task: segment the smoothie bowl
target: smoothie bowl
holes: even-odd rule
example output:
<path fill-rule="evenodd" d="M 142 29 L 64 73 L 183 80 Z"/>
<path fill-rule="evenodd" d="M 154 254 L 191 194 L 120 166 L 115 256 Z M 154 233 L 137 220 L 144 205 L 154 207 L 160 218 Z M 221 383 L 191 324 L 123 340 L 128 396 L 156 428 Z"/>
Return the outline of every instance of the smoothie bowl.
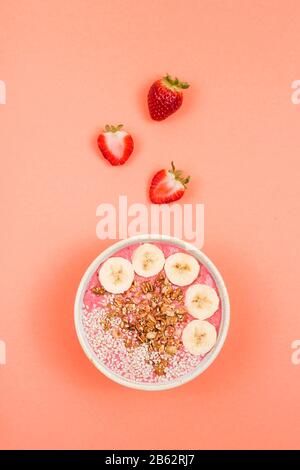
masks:
<path fill-rule="evenodd" d="M 141 235 L 117 242 L 99 255 L 88 268 L 82 279 L 77 292 L 75 303 L 75 324 L 78 337 L 84 352 L 97 368 L 108 377 L 122 385 L 142 390 L 160 390 L 172 388 L 187 382 L 202 373 L 213 361 L 220 351 L 225 340 L 229 324 L 229 301 L 225 285 L 217 269 L 206 256 L 192 245 L 174 237 L 159 235 Z"/>

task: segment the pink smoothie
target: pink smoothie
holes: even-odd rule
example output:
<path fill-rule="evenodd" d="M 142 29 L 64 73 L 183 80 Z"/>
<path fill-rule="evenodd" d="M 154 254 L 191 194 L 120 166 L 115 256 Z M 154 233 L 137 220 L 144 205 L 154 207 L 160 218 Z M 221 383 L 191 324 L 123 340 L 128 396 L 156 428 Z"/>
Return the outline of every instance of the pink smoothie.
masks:
<path fill-rule="evenodd" d="M 84 295 L 81 318 L 87 340 L 91 348 L 102 364 L 115 373 L 131 381 L 141 383 L 162 383 L 171 381 L 189 373 L 198 366 L 205 356 L 195 356 L 185 350 L 182 344 L 175 355 L 168 359 L 168 365 L 165 375 L 161 376 L 154 372 L 153 365 L 158 359 L 158 352 L 152 352 L 149 358 L 148 346 L 144 344 L 131 350 L 125 347 L 124 338 L 116 338 L 112 333 L 112 329 L 103 329 L 103 323 L 111 307 L 113 294 L 105 293 L 101 295 L 94 294 L 91 289 L 100 285 L 98 278 L 98 273 L 101 266 L 100 264 L 91 277 Z M 203 264 L 199 263 L 200 267 L 199 275 L 193 284 L 205 284 L 215 289 L 219 297 L 219 293 L 214 279 L 211 274 Z M 162 250 L 166 258 L 172 254 L 185 251 L 171 243 L 152 243 Z M 123 257 L 131 261 L 133 253 L 140 243 L 122 249 L 114 253 L 113 256 Z M 221 298 L 219 308 L 207 321 L 214 325 L 218 334 L 220 328 L 222 313 Z M 153 278 L 146 279 L 135 274 L 135 281 L 140 284 L 146 280 L 151 282 Z M 119 318 L 113 320 L 112 325 L 118 328 Z M 195 319 L 187 313 L 187 322 Z M 184 293 L 189 286 L 181 288 Z M 126 292 L 122 295 L 128 297 Z M 138 294 L 143 297 L 143 293 Z"/>

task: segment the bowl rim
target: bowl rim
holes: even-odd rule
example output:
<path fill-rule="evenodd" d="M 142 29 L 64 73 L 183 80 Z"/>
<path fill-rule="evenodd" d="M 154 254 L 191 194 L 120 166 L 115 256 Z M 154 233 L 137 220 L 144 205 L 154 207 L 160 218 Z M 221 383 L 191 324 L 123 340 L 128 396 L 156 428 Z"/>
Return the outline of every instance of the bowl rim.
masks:
<path fill-rule="evenodd" d="M 192 380 L 204 372 L 213 362 L 219 354 L 224 344 L 228 331 L 230 320 L 230 306 L 228 292 L 222 277 L 219 271 L 210 259 L 199 249 L 190 243 L 175 237 L 167 235 L 153 234 L 144 234 L 130 237 L 121 240 L 114 243 L 102 251 L 90 264 L 82 277 L 77 290 L 74 306 L 74 320 L 77 336 L 80 344 L 85 354 L 95 367 L 107 377 L 121 385 L 135 389 L 149 391 L 160 391 L 174 388 L 184 384 Z M 102 364 L 90 346 L 85 335 L 81 317 L 83 300 L 87 285 L 92 275 L 101 263 L 118 251 L 126 247 L 136 243 L 146 243 L 148 242 L 157 242 L 173 244 L 195 256 L 200 263 L 204 264 L 213 277 L 217 286 L 222 305 L 222 316 L 217 341 L 214 347 L 191 372 L 169 382 L 161 383 L 140 383 L 131 381 L 118 375 Z"/>

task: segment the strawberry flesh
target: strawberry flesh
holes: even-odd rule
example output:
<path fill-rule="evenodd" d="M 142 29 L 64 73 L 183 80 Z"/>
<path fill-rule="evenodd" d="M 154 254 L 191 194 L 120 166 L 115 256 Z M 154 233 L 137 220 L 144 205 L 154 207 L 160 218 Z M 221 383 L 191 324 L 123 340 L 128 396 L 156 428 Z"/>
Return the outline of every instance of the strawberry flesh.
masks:
<path fill-rule="evenodd" d="M 121 129 L 122 125 L 117 126 L 106 126 L 105 130 L 99 135 L 98 140 L 98 146 L 103 155 L 111 164 L 115 166 L 124 164 L 128 159 L 133 151 L 134 145 L 133 140 L 130 134 L 125 131 Z"/>
<path fill-rule="evenodd" d="M 183 195 L 190 178 L 191 177 L 184 178 L 181 176 L 182 172 L 175 169 L 173 162 L 172 163 L 172 170 L 167 170 L 163 169 L 156 173 L 151 181 L 149 194 L 151 202 L 155 204 L 163 204 L 173 202 L 180 199 Z"/>

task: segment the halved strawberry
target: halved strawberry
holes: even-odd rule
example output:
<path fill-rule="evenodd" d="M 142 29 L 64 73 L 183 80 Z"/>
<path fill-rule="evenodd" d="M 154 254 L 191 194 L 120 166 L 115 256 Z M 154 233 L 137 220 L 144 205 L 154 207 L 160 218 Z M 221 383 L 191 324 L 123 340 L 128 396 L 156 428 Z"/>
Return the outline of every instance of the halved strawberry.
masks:
<path fill-rule="evenodd" d="M 180 199 L 183 195 L 186 189 L 188 183 L 190 179 L 190 176 L 183 178 L 182 175 L 182 171 L 176 170 L 173 161 L 171 164 L 171 170 L 161 170 L 155 174 L 151 182 L 150 187 L 149 194 L 151 202 L 155 204 L 163 204 L 173 202 Z"/>
<path fill-rule="evenodd" d="M 132 138 L 130 134 L 122 129 L 123 125 L 121 124 L 116 126 L 110 125 L 106 125 L 104 131 L 99 135 L 98 140 L 98 146 L 103 155 L 111 164 L 115 166 L 124 164 L 128 159 L 132 152 L 134 147 L 134 143 Z"/>
<path fill-rule="evenodd" d="M 179 81 L 178 78 L 173 79 L 167 74 L 166 76 L 154 82 L 150 88 L 148 95 L 148 106 L 151 117 L 154 120 L 160 121 L 165 119 L 176 111 L 181 107 L 183 99 L 183 94 L 181 90 L 189 88 L 189 83 Z"/>

